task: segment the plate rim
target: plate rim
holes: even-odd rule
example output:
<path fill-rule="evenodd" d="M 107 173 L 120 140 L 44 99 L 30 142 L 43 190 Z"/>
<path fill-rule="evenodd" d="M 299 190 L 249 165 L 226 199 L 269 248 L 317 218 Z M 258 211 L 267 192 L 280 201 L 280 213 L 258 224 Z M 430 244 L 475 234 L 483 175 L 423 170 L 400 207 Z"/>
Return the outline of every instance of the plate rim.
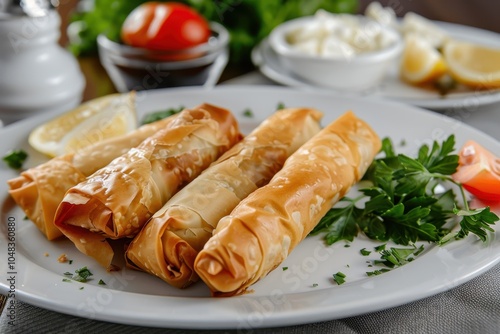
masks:
<path fill-rule="evenodd" d="M 391 107 L 411 110 L 415 113 L 422 113 L 437 120 L 442 117 L 431 111 L 393 101 L 372 100 L 368 98 L 345 97 L 335 94 L 323 92 L 306 92 L 288 87 L 259 85 L 226 86 L 217 86 L 211 89 L 202 89 L 198 87 L 180 88 L 172 88 L 148 92 L 157 95 L 167 95 L 181 92 L 205 94 L 216 91 L 223 93 L 238 93 L 243 94 L 268 92 L 272 94 L 282 93 L 326 96 L 329 99 L 337 99 L 358 100 L 368 103 L 372 103 L 377 107 Z M 95 315 L 94 320 L 108 321 L 132 325 L 138 325 L 154 327 L 171 327 L 189 329 L 199 328 L 222 329 L 236 328 L 242 324 L 237 319 L 225 321 L 214 321 L 206 318 L 194 324 L 185 322 L 184 319 L 179 320 L 171 319 L 169 323 L 156 319 L 146 317 L 141 320 L 133 317 L 124 317 L 112 310 L 106 313 Z M 273 314 L 268 318 L 264 318 L 260 324 L 250 326 L 251 328 L 262 327 L 288 326 L 320 321 L 326 321 L 373 312 L 381 309 L 374 304 L 367 308 L 361 308 L 354 301 L 348 314 L 340 312 L 335 316 L 317 311 L 320 305 L 307 311 L 307 321 L 297 315 L 298 309 L 290 313 L 285 311 L 279 314 Z M 69 309 L 67 304 L 37 295 L 28 288 L 24 291 L 18 290 L 19 300 L 54 311 L 76 316 L 74 307 Z M 398 300 L 394 297 L 382 309 L 397 306 L 421 299 L 447 290 L 452 287 L 448 284 L 442 284 L 415 297 L 415 290 L 402 291 L 410 299 Z M 476 265 L 475 269 L 462 275 L 451 283 L 454 287 L 462 284 L 479 275 L 500 262 L 500 253 L 495 259 L 491 258 Z M 0 137 L 6 136 L 28 126 L 32 127 L 50 116 L 41 116 L 21 121 L 8 126 L 0 131 Z M 324 289 L 322 290 L 296 293 L 290 297 L 294 300 L 301 301 L 312 294 L 324 297 Z M 103 288 L 90 286 L 81 294 L 87 298 Z M 498 144 L 495 139 L 486 134 L 463 123 L 466 128 L 474 133 L 482 135 Z M 179 300 L 179 297 L 152 296 L 144 299 L 148 301 L 166 298 L 170 300 Z M 247 296 L 234 297 L 243 300 L 247 300 L 251 308 L 251 301 L 263 297 L 247 295 Z M 382 275 L 369 279 L 375 285 L 386 279 Z M 397 277 L 408 270 L 402 267 L 392 273 L 386 273 Z M 232 306 L 232 298 L 218 300 L 219 304 Z M 3 279 L 0 283 L 0 290 L 5 293 L 9 287 Z M 144 295 L 132 292 L 122 292 L 123 299 L 132 295 Z M 31 263 L 41 271 L 51 272 L 35 263 Z M 211 299 L 204 298 L 203 304 L 213 304 Z M 346 286 L 338 286 L 338 292 L 346 291 Z M 189 299 L 191 304 L 201 298 L 183 298 Z M 0 257 L 0 264 L 5 265 L 5 257 Z M 434 247 L 430 252 L 438 252 L 441 248 Z M 361 282 L 353 282 L 350 286 L 364 284 Z M 329 294 L 336 293 L 334 289 L 330 289 Z M 0 244 L 5 242 L 2 235 Z M 500 247 L 497 242 L 496 247 Z"/>
<path fill-rule="evenodd" d="M 488 91 L 473 91 L 462 96 L 452 96 L 448 98 L 401 98 L 381 95 L 377 97 L 368 91 L 364 92 L 344 92 L 330 88 L 317 86 L 294 76 L 293 74 L 281 73 L 278 67 L 269 66 L 264 59 L 265 50 L 270 48 L 268 41 L 268 37 L 265 37 L 251 50 L 251 60 L 256 69 L 267 78 L 279 84 L 300 89 L 307 90 L 305 91 L 320 89 L 352 96 L 365 96 L 404 103 L 410 104 L 418 107 L 437 110 L 452 108 L 456 108 L 461 103 L 466 103 L 468 99 L 475 98 L 474 103 L 478 105 L 488 105 L 500 101 L 500 89 Z M 470 26 L 454 23 L 434 20 L 430 20 L 434 23 L 453 34 L 453 31 L 460 30 L 479 35 L 478 39 L 484 40 L 487 36 L 499 38 L 500 34 L 492 31 Z M 410 87 L 417 90 L 418 88 Z"/>

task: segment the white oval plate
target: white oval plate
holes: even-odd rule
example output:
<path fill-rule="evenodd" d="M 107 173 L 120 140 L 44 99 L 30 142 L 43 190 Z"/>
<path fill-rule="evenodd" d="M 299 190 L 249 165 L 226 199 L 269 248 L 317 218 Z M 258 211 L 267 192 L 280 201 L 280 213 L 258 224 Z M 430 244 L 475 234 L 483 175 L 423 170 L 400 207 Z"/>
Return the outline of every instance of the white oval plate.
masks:
<path fill-rule="evenodd" d="M 255 285 L 253 293 L 231 298 L 211 298 L 205 285 L 201 282 L 185 290 L 178 290 L 147 274 L 127 269 L 116 272 L 108 273 L 95 262 L 82 254 L 67 240 L 48 242 L 9 197 L 6 182 L 0 184 L 1 203 L 0 248 L 1 292 L 9 293 L 11 275 L 15 295 L 18 299 L 43 308 L 88 318 L 127 324 L 162 327 L 211 329 L 218 328 L 246 329 L 259 327 L 284 326 L 342 318 L 384 309 L 410 302 L 455 287 L 489 269 L 500 261 L 500 243 L 497 231 L 488 243 L 482 243 L 472 236 L 443 247 L 426 246 L 426 250 L 411 263 L 378 276 L 367 277 L 366 272 L 374 270 L 365 262 L 381 258 L 375 251 L 366 257 L 360 255 L 360 248 L 371 250 L 379 244 L 360 236 L 347 249 L 342 242 L 327 248 L 319 237 L 309 237 L 293 251 L 287 260 L 267 277 Z M 390 136 L 396 144 L 404 140 L 407 144 L 399 150 L 413 156 L 420 144 L 443 139 L 454 132 L 458 147 L 468 139 L 476 140 L 500 156 L 500 144 L 490 137 L 459 122 L 427 111 L 396 103 L 338 96 L 333 94 L 308 92 L 273 86 L 226 86 L 209 90 L 186 88 L 141 92 L 138 97 L 139 115 L 166 108 L 182 106 L 191 107 L 203 102 L 208 102 L 228 108 L 238 117 L 243 130 L 247 132 L 274 111 L 280 102 L 289 107 L 300 106 L 316 107 L 324 112 L 324 125 L 350 109 L 371 124 L 381 137 Z M 26 168 L 46 160 L 29 147 L 27 139 L 29 131 L 49 117 L 42 116 L 17 123 L 0 130 L 0 152 L 21 148 L 27 150 L 30 156 Z M 93 273 L 93 280 L 87 283 L 63 282 L 63 273 L 71 272 L 86 265 Z M 7 247 L 7 222 L 15 221 L 15 253 L 10 269 Z M 2 180 L 13 178 L 18 174 L 2 164 L 0 171 Z M 332 275 L 340 271 L 346 274 L 346 283 L 339 286 L 332 281 Z M 65 253 L 72 263 L 59 263 L 56 258 Z M 244 117 L 244 110 L 252 109 L 253 117 Z M 101 278 L 107 285 L 97 284 Z"/>
<path fill-rule="evenodd" d="M 455 108 L 490 104 L 500 101 L 500 89 L 482 90 L 476 90 L 461 86 L 454 91 L 443 97 L 437 91 L 420 88 L 406 84 L 399 79 L 398 67 L 394 66 L 386 78 L 378 85 L 368 90 L 357 93 L 350 92 L 344 93 L 353 96 L 368 96 L 408 103 L 413 105 L 436 110 L 440 109 Z M 266 38 L 252 50 L 252 61 L 262 74 L 274 81 L 283 85 L 300 88 L 306 90 L 315 90 L 319 87 L 298 77 L 282 66 L 277 55 L 270 47 Z M 500 35 L 494 32 L 457 24 L 433 21 L 446 31 L 454 38 L 480 43 L 494 47 L 500 48 Z"/>

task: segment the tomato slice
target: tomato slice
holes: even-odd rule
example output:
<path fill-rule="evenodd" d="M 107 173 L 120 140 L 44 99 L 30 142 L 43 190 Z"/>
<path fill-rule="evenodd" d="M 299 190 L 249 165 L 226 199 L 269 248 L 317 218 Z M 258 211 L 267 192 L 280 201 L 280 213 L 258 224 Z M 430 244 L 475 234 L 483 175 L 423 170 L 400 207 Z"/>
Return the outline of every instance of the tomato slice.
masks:
<path fill-rule="evenodd" d="M 453 175 L 454 180 L 461 183 L 466 190 L 479 199 L 489 201 L 500 201 L 500 159 L 492 153 L 474 141 L 467 141 L 464 145 L 459 153 L 459 165 L 456 172 Z"/>
<path fill-rule="evenodd" d="M 169 51 L 186 49 L 207 42 L 211 33 L 208 22 L 198 13 L 190 7 L 181 3 L 171 2 L 159 3 L 161 2 L 146 2 L 136 8 L 128 15 L 121 28 L 121 38 L 124 43 L 132 46 L 156 50 L 162 50 Z"/>

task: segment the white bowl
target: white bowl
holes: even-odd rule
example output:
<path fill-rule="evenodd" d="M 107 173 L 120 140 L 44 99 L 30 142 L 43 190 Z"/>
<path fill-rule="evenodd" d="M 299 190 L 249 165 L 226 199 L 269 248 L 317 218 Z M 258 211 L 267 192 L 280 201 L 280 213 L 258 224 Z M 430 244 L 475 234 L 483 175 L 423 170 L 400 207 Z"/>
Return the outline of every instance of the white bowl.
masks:
<path fill-rule="evenodd" d="M 315 85 L 342 91 L 360 91 L 368 89 L 380 83 L 386 75 L 391 66 L 398 62 L 404 46 L 404 42 L 399 32 L 388 27 L 381 26 L 377 27 L 393 42 L 383 48 L 373 51 L 356 54 L 349 57 L 345 56 L 334 58 L 301 52 L 293 48 L 286 38 L 292 32 L 314 22 L 317 18 L 310 16 L 288 21 L 276 27 L 271 33 L 269 37 L 270 46 L 276 53 L 282 65 L 297 76 Z M 359 19 L 368 22 L 364 17 Z M 377 24 L 373 21 L 369 23 Z"/>

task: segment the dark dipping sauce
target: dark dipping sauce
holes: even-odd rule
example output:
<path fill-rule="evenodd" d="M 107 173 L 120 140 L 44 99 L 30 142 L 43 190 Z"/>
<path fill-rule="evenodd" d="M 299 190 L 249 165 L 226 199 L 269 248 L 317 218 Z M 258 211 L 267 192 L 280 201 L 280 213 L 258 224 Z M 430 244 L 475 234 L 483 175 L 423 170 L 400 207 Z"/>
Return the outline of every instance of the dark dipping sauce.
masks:
<path fill-rule="evenodd" d="M 166 88 L 184 86 L 190 86 L 203 85 L 208 79 L 210 69 L 212 64 L 205 65 L 191 68 L 166 70 L 153 66 L 145 68 L 134 68 L 116 65 L 116 70 L 129 90 L 146 90 L 162 88 Z"/>

